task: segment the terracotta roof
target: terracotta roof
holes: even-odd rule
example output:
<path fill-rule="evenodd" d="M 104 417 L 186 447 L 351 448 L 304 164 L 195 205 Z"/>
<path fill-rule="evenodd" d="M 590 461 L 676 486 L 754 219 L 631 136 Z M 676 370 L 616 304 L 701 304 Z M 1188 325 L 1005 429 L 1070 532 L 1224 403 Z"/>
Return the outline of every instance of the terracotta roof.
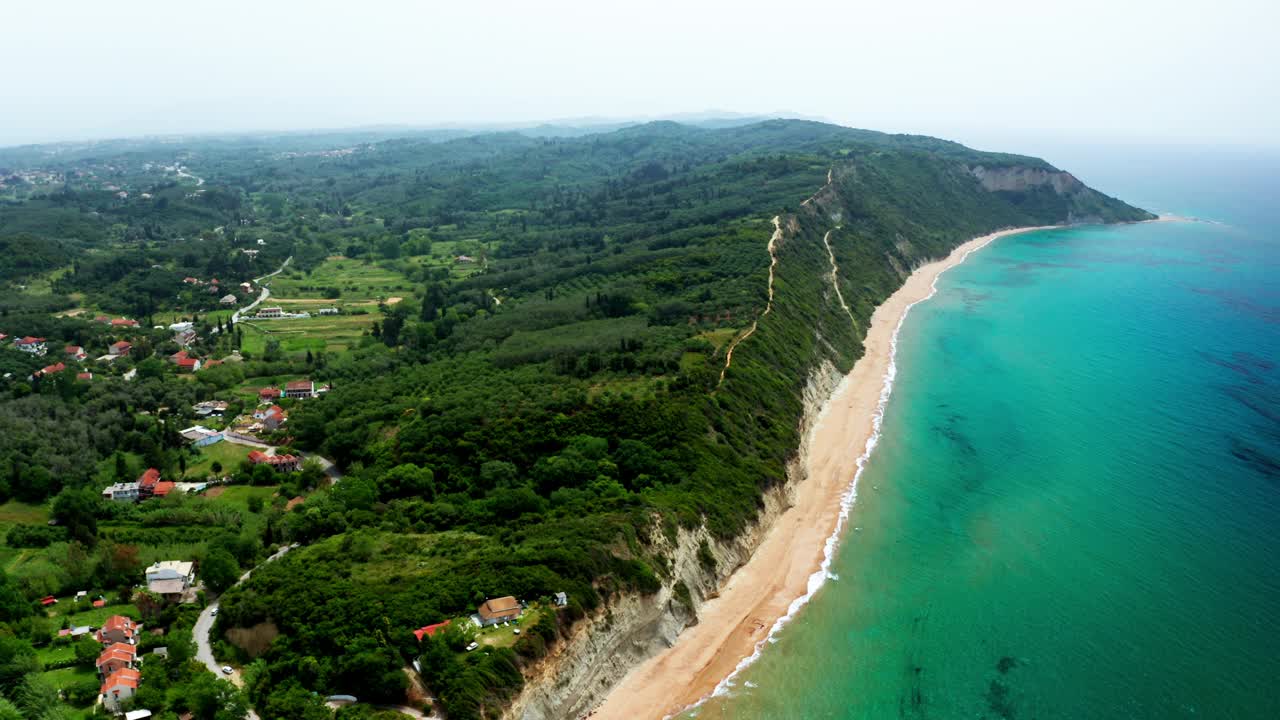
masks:
<path fill-rule="evenodd" d="M 112 344 L 111 347 L 116 348 L 127 348 L 131 347 L 131 343 L 122 340 Z"/>
<path fill-rule="evenodd" d="M 105 648 L 96 660 L 96 666 L 100 668 L 110 662 L 115 661 L 126 663 L 132 663 L 136 657 L 136 651 L 134 646 L 125 643 L 117 642 Z"/>
<path fill-rule="evenodd" d="M 52 365 L 46 366 L 39 371 L 39 375 L 48 375 L 57 373 L 65 370 L 66 366 L 63 362 L 59 362 Z"/>
<path fill-rule="evenodd" d="M 26 336 L 15 341 L 15 344 L 20 345 L 39 343 L 45 342 L 45 338 L 39 337 Z"/>
<path fill-rule="evenodd" d="M 105 607 L 106 601 L 102 599 L 99 599 L 92 602 L 93 607 L 98 608 Z"/>
<path fill-rule="evenodd" d="M 176 486 L 175 482 L 167 481 L 160 481 L 155 484 L 153 488 L 153 495 L 159 497 L 167 496 Z"/>
<path fill-rule="evenodd" d="M 313 388 L 313 382 L 309 380 L 301 380 L 299 381 L 292 381 L 286 384 L 286 390 L 309 390 Z"/>
<path fill-rule="evenodd" d="M 82 380 L 92 380 L 93 376 L 92 372 L 81 372 L 77 374 L 77 379 Z"/>
<path fill-rule="evenodd" d="M 134 629 L 135 623 L 131 618 L 121 615 L 115 615 L 108 617 L 100 629 L 100 631 L 106 631 L 122 629 L 131 634 Z"/>
<path fill-rule="evenodd" d="M 41 604 L 45 606 L 56 604 L 58 601 L 54 596 L 50 595 L 45 597 L 41 599 Z"/>
<path fill-rule="evenodd" d="M 265 387 L 260 389 L 258 393 L 260 397 L 279 397 L 281 391 L 276 388 L 272 387 Z"/>
<path fill-rule="evenodd" d="M 512 615 L 520 613 L 520 605 L 513 596 L 505 596 L 488 600 L 479 607 L 478 612 L 482 618 L 487 619 Z"/>
<path fill-rule="evenodd" d="M 138 322 L 136 320 L 121 318 L 111 319 L 111 325 L 119 327 L 120 326 L 134 327 L 138 326 Z"/>
<path fill-rule="evenodd" d="M 161 476 L 159 471 L 155 468 L 149 468 L 141 475 L 140 475 L 137 481 L 142 486 L 147 487 L 155 485 L 159 481 Z"/>
<path fill-rule="evenodd" d="M 101 688 L 101 695 L 108 695 L 112 689 L 123 686 L 136 690 L 140 677 L 140 673 L 136 670 L 128 668 L 122 668 L 109 676 L 104 682 Z"/>

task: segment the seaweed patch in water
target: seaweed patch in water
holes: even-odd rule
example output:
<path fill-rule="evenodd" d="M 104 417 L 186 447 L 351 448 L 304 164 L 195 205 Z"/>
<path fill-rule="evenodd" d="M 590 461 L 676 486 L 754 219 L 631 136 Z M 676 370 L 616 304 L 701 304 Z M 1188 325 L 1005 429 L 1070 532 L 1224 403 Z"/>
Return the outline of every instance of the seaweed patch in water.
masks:
<path fill-rule="evenodd" d="M 990 710 L 1006 720 L 1011 720 L 1015 713 L 1009 697 L 1009 686 L 992 679 L 985 697 Z"/>
<path fill-rule="evenodd" d="M 996 666 L 998 671 L 1002 674 L 1006 674 L 1011 670 L 1017 667 L 1019 663 L 1016 658 L 1009 656 L 1005 656 L 1000 658 Z"/>

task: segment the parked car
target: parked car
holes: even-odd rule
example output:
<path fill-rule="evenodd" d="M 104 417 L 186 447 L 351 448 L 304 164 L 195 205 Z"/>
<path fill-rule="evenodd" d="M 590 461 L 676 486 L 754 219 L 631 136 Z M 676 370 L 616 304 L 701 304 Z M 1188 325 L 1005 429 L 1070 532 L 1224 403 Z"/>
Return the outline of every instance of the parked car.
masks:
<path fill-rule="evenodd" d="M 224 665 L 221 669 L 222 673 L 226 675 L 232 675 L 233 671 L 232 667 Z"/>

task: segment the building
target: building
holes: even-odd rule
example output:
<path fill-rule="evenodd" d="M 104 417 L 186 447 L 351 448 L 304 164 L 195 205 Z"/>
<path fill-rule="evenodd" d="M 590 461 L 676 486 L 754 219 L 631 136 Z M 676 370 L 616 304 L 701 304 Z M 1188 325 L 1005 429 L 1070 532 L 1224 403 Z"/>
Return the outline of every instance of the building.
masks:
<path fill-rule="evenodd" d="M 302 458 L 290 454 L 278 455 L 268 455 L 260 451 L 255 450 L 250 452 L 247 458 L 252 465 L 266 464 L 269 465 L 279 472 L 295 472 L 301 469 Z"/>
<path fill-rule="evenodd" d="M 420 643 L 424 637 L 433 637 L 435 633 L 440 631 L 451 624 L 450 619 L 445 621 L 422 627 L 413 631 L 413 633 Z"/>
<path fill-rule="evenodd" d="M 179 350 L 179 351 L 169 356 L 168 355 L 168 360 L 172 363 L 176 365 L 182 360 L 184 360 L 190 357 L 186 350 Z"/>
<path fill-rule="evenodd" d="M 111 317 L 104 315 L 99 315 L 94 318 L 94 322 L 101 323 L 99 324 L 109 325 L 111 322 Z"/>
<path fill-rule="evenodd" d="M 282 396 L 279 389 L 272 387 L 265 387 L 260 389 L 258 394 L 260 403 L 270 403 Z"/>
<path fill-rule="evenodd" d="M 253 413 L 254 419 L 261 421 L 266 429 L 271 430 L 276 430 L 285 420 L 287 416 L 283 408 L 278 405 L 273 405 L 264 409 L 260 408 Z"/>
<path fill-rule="evenodd" d="M 479 607 L 476 615 L 472 615 L 472 619 L 480 628 L 511 621 L 519 617 L 522 611 L 520 604 L 511 596 L 502 597 L 488 600 Z"/>
<path fill-rule="evenodd" d="M 220 299 L 220 304 L 225 305 L 231 306 L 236 304 L 237 300 L 236 296 L 232 294 L 227 294 Z M 216 288 L 211 287 L 212 290 Z"/>
<path fill-rule="evenodd" d="M 112 327 L 133 328 L 139 327 L 139 323 L 135 320 L 122 318 L 111 319 L 110 324 Z"/>
<path fill-rule="evenodd" d="M 248 282 L 243 282 L 239 284 L 239 287 L 245 295 L 251 294 L 252 290 L 252 284 Z"/>
<path fill-rule="evenodd" d="M 558 607 L 564 607 L 568 605 L 568 599 L 566 593 L 562 592 L 557 592 L 554 597 L 555 605 Z"/>
<path fill-rule="evenodd" d="M 195 341 L 197 334 L 193 328 L 188 328 L 174 333 L 174 342 L 184 347 Z"/>
<path fill-rule="evenodd" d="M 180 433 L 188 442 L 193 447 L 202 447 L 214 444 L 224 439 L 222 433 L 214 431 L 201 425 L 196 425 L 183 430 Z"/>
<path fill-rule="evenodd" d="M 33 373 L 33 377 L 43 377 L 59 373 L 66 369 L 66 365 L 62 362 L 57 362 L 57 363 L 47 366 Z"/>
<path fill-rule="evenodd" d="M 178 370 L 181 372 L 195 372 L 199 370 L 201 366 L 201 360 L 191 357 L 187 357 L 177 361 Z"/>
<path fill-rule="evenodd" d="M 14 348 L 21 351 L 30 353 L 39 356 L 44 356 L 47 351 L 45 338 L 39 337 L 25 336 L 14 341 Z"/>
<path fill-rule="evenodd" d="M 322 316 L 329 315 L 338 315 L 340 312 L 339 308 L 335 307 L 329 307 L 325 308 L 320 308 L 317 313 Z"/>
<path fill-rule="evenodd" d="M 226 401 L 218 401 L 205 401 L 192 406 L 195 413 L 198 417 L 220 416 L 227 410 L 229 405 Z"/>
<path fill-rule="evenodd" d="M 96 640 L 105 645 L 110 645 L 120 643 L 135 644 L 139 626 L 129 617 L 121 615 L 115 615 L 107 618 L 102 626 L 95 635 Z"/>
<path fill-rule="evenodd" d="M 124 341 L 119 341 L 109 346 L 109 355 L 119 357 L 128 356 L 132 347 L 131 343 Z"/>
<path fill-rule="evenodd" d="M 265 307 L 258 310 L 256 317 L 264 319 L 273 318 L 281 318 L 285 316 L 282 308 L 277 306 L 272 307 Z"/>
<path fill-rule="evenodd" d="M 123 702 L 132 697 L 136 692 L 141 673 L 136 670 L 127 668 L 115 672 L 106 679 L 100 689 L 101 700 L 105 708 L 114 713 L 120 711 Z"/>
<path fill-rule="evenodd" d="M 126 643 L 112 643 L 105 648 L 96 660 L 96 666 L 100 677 L 104 679 L 122 669 L 136 669 L 137 665 L 136 649 L 134 645 Z"/>
<path fill-rule="evenodd" d="M 116 483 L 103 490 L 102 495 L 104 499 L 108 499 L 119 502 L 136 502 L 140 497 L 140 487 L 138 482 L 131 482 L 129 483 Z"/>
<path fill-rule="evenodd" d="M 145 572 L 146 583 L 150 592 L 160 595 L 169 601 L 182 601 L 185 593 L 193 584 L 195 579 L 194 570 L 194 563 L 182 561 L 159 561 L 147 568 Z"/>
<path fill-rule="evenodd" d="M 139 488 L 139 499 L 145 499 L 151 497 L 154 493 L 155 486 L 160 482 L 161 476 L 159 471 L 154 468 L 148 468 L 145 472 L 141 474 L 137 480 Z"/>
<path fill-rule="evenodd" d="M 76 376 L 77 380 L 87 381 L 91 381 L 93 378 L 93 372 L 79 372 Z"/>
<path fill-rule="evenodd" d="M 64 349 L 65 354 L 69 360 L 78 361 L 82 361 L 87 358 L 87 354 L 82 346 L 68 345 Z"/>
<path fill-rule="evenodd" d="M 302 399 L 313 398 L 315 395 L 314 383 L 309 380 L 300 380 L 287 383 L 284 390 L 284 397 L 294 399 Z"/>

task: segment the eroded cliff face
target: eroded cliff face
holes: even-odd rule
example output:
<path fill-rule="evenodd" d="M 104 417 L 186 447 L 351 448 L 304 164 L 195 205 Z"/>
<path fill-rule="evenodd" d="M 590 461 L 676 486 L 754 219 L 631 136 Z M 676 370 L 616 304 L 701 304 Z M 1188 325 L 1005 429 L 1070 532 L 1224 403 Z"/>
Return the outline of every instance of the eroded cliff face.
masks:
<path fill-rule="evenodd" d="M 1083 190 L 1086 186 L 1071 174 L 1064 171 L 1056 171 L 1035 167 L 1019 166 L 988 168 L 981 165 L 967 167 L 968 172 L 977 178 L 984 189 L 994 191 L 1024 192 L 1042 186 L 1048 185 L 1059 195 L 1067 195 Z"/>
<path fill-rule="evenodd" d="M 755 522 L 733 540 L 720 541 L 703 528 L 678 530 L 674 542 L 659 532 L 653 548 L 670 559 L 670 571 L 658 592 L 651 595 L 627 594 L 614 598 L 612 602 L 575 625 L 570 637 L 556 644 L 552 652 L 528 672 L 524 689 L 503 716 L 511 720 L 563 720 L 585 716 L 633 667 L 673 645 L 681 631 L 697 622 L 699 606 L 716 595 L 733 572 L 748 560 L 779 516 L 790 506 L 795 484 L 805 479 L 809 435 L 843 376 L 831 362 L 824 362 L 810 374 L 802 395 L 804 410 L 800 425 L 802 444 L 788 466 L 786 480 L 767 491 L 762 497 L 763 507 Z M 716 560 L 714 568 L 703 565 L 698 552 L 705 541 Z M 678 588 L 688 588 L 687 604 Z"/>

